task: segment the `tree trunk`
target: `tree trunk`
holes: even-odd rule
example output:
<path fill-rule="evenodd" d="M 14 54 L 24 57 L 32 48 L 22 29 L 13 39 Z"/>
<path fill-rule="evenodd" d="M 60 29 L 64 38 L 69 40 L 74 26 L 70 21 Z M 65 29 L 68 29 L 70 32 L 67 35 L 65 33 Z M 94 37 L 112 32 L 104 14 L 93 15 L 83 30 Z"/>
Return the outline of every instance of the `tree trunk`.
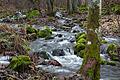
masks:
<path fill-rule="evenodd" d="M 78 2 L 78 0 L 73 0 L 72 4 L 73 6 L 73 12 L 77 12 Z"/>
<path fill-rule="evenodd" d="M 100 78 L 100 46 L 98 37 L 96 31 L 99 27 L 99 20 L 98 22 L 99 18 L 99 8 L 98 4 L 94 3 L 93 0 L 91 2 L 90 0 L 88 1 L 89 11 L 88 19 L 87 32 L 87 41 L 86 48 L 86 52 L 84 56 L 84 60 L 82 66 L 80 70 L 80 72 L 82 75 L 84 79 L 85 80 L 99 80 Z"/>
<path fill-rule="evenodd" d="M 73 13 L 72 0 L 67 0 L 67 10 L 69 14 L 72 14 Z"/>
<path fill-rule="evenodd" d="M 67 10 L 69 14 L 71 14 L 75 12 L 77 12 L 78 2 L 78 0 L 67 0 Z"/>
<path fill-rule="evenodd" d="M 53 10 L 54 6 L 54 0 L 48 0 L 46 1 L 47 5 L 47 11 L 48 15 L 53 15 L 53 14 L 54 10 L 53 12 L 54 8 Z"/>
<path fill-rule="evenodd" d="M 102 15 L 102 0 L 100 0 L 100 15 Z"/>

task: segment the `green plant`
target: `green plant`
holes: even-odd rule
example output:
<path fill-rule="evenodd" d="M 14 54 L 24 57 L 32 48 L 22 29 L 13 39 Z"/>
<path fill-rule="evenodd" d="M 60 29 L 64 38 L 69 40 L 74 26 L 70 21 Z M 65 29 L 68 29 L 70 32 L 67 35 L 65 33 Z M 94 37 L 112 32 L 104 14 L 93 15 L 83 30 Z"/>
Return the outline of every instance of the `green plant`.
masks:
<path fill-rule="evenodd" d="M 26 67 L 27 69 L 29 64 L 30 66 L 31 62 L 29 56 L 21 55 L 13 57 L 8 67 L 11 69 L 15 70 L 16 71 L 24 71 Z"/>

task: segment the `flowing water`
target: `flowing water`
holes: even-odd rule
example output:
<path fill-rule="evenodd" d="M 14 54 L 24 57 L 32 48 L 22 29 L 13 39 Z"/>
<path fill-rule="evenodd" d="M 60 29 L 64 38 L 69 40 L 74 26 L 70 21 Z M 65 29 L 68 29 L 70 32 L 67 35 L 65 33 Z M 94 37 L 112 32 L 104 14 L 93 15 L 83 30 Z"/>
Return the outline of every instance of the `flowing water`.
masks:
<path fill-rule="evenodd" d="M 61 31 L 57 32 L 53 32 L 54 37 L 55 35 L 54 39 L 48 40 L 41 39 L 37 39 L 37 40 L 31 43 L 32 52 L 36 52 L 47 51 L 48 55 L 49 53 L 50 58 L 56 60 L 61 64 L 62 64 L 62 67 L 55 66 L 49 65 L 50 66 L 46 65 L 48 66 L 44 65 L 40 65 L 36 66 L 39 67 L 43 68 L 43 70 L 49 71 L 53 73 L 57 73 L 61 74 L 65 73 L 65 74 L 69 73 L 67 74 L 71 73 L 75 73 L 75 71 L 77 71 L 82 63 L 82 61 L 83 59 L 75 55 L 74 56 L 74 51 L 73 49 L 75 42 L 71 42 L 71 40 L 75 40 L 75 36 L 74 36 L 75 34 L 64 31 Z M 53 56 L 52 53 L 55 49 L 62 49 L 64 51 L 65 55 L 63 56 Z M 61 34 L 62 36 L 63 37 L 59 37 L 56 35 Z"/>
<path fill-rule="evenodd" d="M 74 52 L 73 47 L 75 43 L 73 42 L 72 44 L 70 41 L 71 38 L 74 38 L 74 34 L 72 33 L 67 32 L 63 31 L 59 32 L 54 32 L 54 35 L 61 34 L 64 36 L 60 38 L 57 36 L 53 39 L 50 40 L 38 39 L 32 43 L 31 42 L 31 47 L 34 53 L 35 50 L 35 52 L 38 51 L 44 51 L 44 50 L 48 52 L 49 55 L 50 53 L 51 57 L 52 58 L 56 60 L 64 66 L 60 67 L 56 66 L 48 65 L 50 66 L 46 65 L 40 65 L 36 66 L 39 67 L 43 69 L 44 70 L 54 73 L 61 74 L 65 74 L 63 75 L 68 74 L 74 73 L 78 70 L 79 70 L 80 67 L 82 63 L 83 59 L 75 55 L 74 56 Z M 102 65 L 101 68 L 101 80 L 120 80 L 120 66 L 119 64 L 116 66 Z M 62 49 L 63 49 L 65 53 L 65 56 L 55 56 L 51 55 L 53 50 L 55 49 L 59 49 L 57 48 Z M 109 41 L 113 41 L 114 40 L 116 42 L 118 42 L 119 39 L 109 38 L 108 37 Z M 102 54 L 100 55 L 104 57 L 104 54 Z M 106 39 L 107 41 L 107 38 Z"/>

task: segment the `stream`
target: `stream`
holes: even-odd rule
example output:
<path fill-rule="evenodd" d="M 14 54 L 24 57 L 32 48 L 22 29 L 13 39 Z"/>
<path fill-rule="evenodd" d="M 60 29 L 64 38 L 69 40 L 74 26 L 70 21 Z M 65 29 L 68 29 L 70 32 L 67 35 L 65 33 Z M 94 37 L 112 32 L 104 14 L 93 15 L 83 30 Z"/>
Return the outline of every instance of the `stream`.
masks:
<path fill-rule="evenodd" d="M 53 73 L 55 73 L 61 75 L 68 75 L 74 73 L 79 70 L 79 69 L 82 64 L 83 59 L 75 55 L 74 54 L 73 45 L 74 47 L 75 42 L 72 41 L 72 42 L 69 40 L 73 40 L 75 39 L 75 35 L 74 33 L 70 33 L 65 31 L 60 31 L 56 32 L 53 32 L 53 34 L 55 37 L 54 39 L 48 40 L 42 39 L 38 39 L 35 41 L 31 43 L 31 47 L 33 52 L 39 51 L 37 52 L 46 51 L 47 51 L 50 56 L 50 58 L 56 60 L 61 64 L 62 64 L 62 67 L 50 65 L 41 65 L 35 66 L 41 68 L 46 71 Z M 120 80 L 120 64 L 116 65 L 118 66 L 102 65 L 101 66 L 101 80 Z M 62 49 L 64 51 L 65 55 L 63 56 L 53 56 L 52 53 L 55 49 Z M 107 41 L 112 42 L 117 42 L 115 43 L 119 42 L 119 39 L 113 38 L 105 38 Z M 62 37 L 59 38 L 57 35 L 58 34 L 62 34 Z M 105 58 L 103 53 L 102 55 L 101 53 L 101 57 L 104 57 Z"/>
<path fill-rule="evenodd" d="M 74 50 L 73 48 L 75 44 L 75 35 L 77 34 L 73 32 L 85 32 L 84 29 L 81 28 L 78 24 L 74 23 L 73 23 L 74 25 L 70 31 L 65 31 L 62 29 L 55 31 L 54 30 L 52 35 L 53 39 L 45 40 L 44 38 L 40 38 L 32 42 L 31 42 L 30 46 L 31 48 L 31 52 L 40 52 L 45 51 L 49 57 L 49 59 L 55 60 L 59 62 L 62 66 L 63 67 L 59 66 L 47 65 L 43 65 L 41 64 L 36 66 L 37 68 L 41 68 L 43 70 L 60 75 L 67 75 L 76 73 L 80 68 L 80 67 L 82 64 L 83 59 L 75 55 L 74 54 Z M 117 66 L 101 65 L 101 80 L 120 80 L 120 65 L 119 62 Z M 58 14 L 56 14 L 57 17 L 61 17 L 63 18 L 58 19 L 58 23 L 62 25 L 67 24 L 65 23 L 70 23 L 71 21 L 71 19 L 63 17 L 62 16 L 59 12 Z M 109 42 L 115 42 L 119 44 L 120 44 L 120 39 L 118 38 L 103 37 Z M 8 60 L 7 62 L 6 60 L 10 57 L 0 57 L 0 64 L 7 63 L 5 64 L 9 64 Z M 34 27 L 38 28 L 36 24 Z M 101 54 L 101 56 L 102 56 L 104 57 L 105 56 Z M 55 28 L 53 27 L 49 26 L 52 28 Z"/>

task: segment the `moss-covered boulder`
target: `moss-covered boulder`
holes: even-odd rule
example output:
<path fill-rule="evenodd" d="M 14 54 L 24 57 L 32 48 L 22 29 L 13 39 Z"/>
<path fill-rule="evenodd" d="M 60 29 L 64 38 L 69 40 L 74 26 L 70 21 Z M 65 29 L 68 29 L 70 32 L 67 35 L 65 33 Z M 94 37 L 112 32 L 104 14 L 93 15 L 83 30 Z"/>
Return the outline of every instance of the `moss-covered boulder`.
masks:
<path fill-rule="evenodd" d="M 86 35 L 87 36 L 85 32 L 81 33 L 78 33 L 76 36 L 76 43 L 79 39 L 83 38 L 86 39 Z"/>
<path fill-rule="evenodd" d="M 43 38 L 49 37 L 53 34 L 52 33 L 51 29 L 47 28 L 49 27 L 45 27 L 45 29 L 41 30 L 36 33 L 38 37 Z"/>
<path fill-rule="evenodd" d="M 38 17 L 40 14 L 39 10 L 30 10 L 30 11 L 26 13 L 27 18 L 30 19 L 35 18 L 33 17 Z"/>
<path fill-rule="evenodd" d="M 18 56 L 13 57 L 8 67 L 11 69 L 15 70 L 16 71 L 26 71 L 24 70 L 29 67 L 27 66 L 31 64 L 31 61 L 29 57 L 30 56 L 20 55 Z"/>
<path fill-rule="evenodd" d="M 101 42 L 101 44 L 107 44 L 108 42 L 106 40 L 102 39 Z"/>
<path fill-rule="evenodd" d="M 112 61 L 106 61 L 101 59 L 100 63 L 102 64 L 100 65 L 107 65 L 116 66 L 116 62 Z"/>
<path fill-rule="evenodd" d="M 76 41 L 75 50 L 75 54 L 83 58 L 84 56 L 85 51 L 86 39 L 86 33 L 80 33 L 76 35 Z"/>
<path fill-rule="evenodd" d="M 119 61 L 118 53 L 117 52 L 117 47 L 119 47 L 115 44 L 109 44 L 107 51 L 107 52 L 109 55 L 111 60 L 115 61 Z"/>
<path fill-rule="evenodd" d="M 52 31 L 52 30 L 47 27 L 46 27 L 42 30 L 40 30 L 36 29 L 31 26 L 27 26 L 29 27 L 26 27 L 27 34 L 34 34 L 33 37 L 36 38 L 40 38 L 51 39 Z M 32 36 L 31 35 L 31 37 L 32 37 Z"/>

